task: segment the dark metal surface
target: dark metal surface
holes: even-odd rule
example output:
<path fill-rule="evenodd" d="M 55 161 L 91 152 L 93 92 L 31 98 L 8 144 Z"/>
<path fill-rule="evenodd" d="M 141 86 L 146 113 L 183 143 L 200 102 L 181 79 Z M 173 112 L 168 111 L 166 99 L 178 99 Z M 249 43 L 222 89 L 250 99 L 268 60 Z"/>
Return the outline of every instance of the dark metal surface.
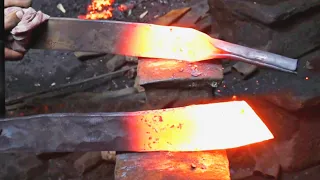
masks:
<path fill-rule="evenodd" d="M 210 84 L 215 81 L 219 81 L 223 79 L 223 70 L 221 65 L 216 62 L 211 62 L 205 61 L 201 62 L 191 63 L 183 61 L 170 60 L 160 59 L 140 59 L 138 64 L 138 68 L 137 75 L 139 78 L 139 83 L 141 86 L 148 85 L 158 86 L 173 87 L 177 87 L 177 85 L 188 87 L 196 87 L 203 84 Z"/>
<path fill-rule="evenodd" d="M 135 153 L 119 154 L 116 157 L 115 180 L 120 180 L 191 180 L 230 180 L 229 164 L 226 151 L 221 151 L 193 152 L 177 152 L 179 153 L 168 152 Z"/>
<path fill-rule="evenodd" d="M 92 20 L 83 20 L 72 18 L 50 18 L 48 21 L 35 30 L 34 35 L 37 36 L 36 41 L 32 43 L 31 48 L 38 49 L 45 49 L 62 50 L 73 51 L 96 52 L 104 52 L 109 53 L 116 54 L 115 46 L 122 34 L 122 28 L 127 24 L 119 22 L 109 23 L 112 21 Z"/>
<path fill-rule="evenodd" d="M 71 152 L 78 151 L 103 150 L 107 149 L 111 150 L 122 149 L 130 149 L 127 142 L 130 138 L 123 126 L 126 122 L 123 118 L 124 114 L 50 114 L 46 115 L 42 115 L 10 119 L 6 119 L 0 122 L 1 135 L 0 136 L 0 151 L 5 152 L 9 151 L 12 152 L 24 151 L 29 152 Z"/>
<path fill-rule="evenodd" d="M 112 80 L 112 78 L 116 77 L 121 76 L 126 72 L 132 69 L 136 69 L 136 66 L 132 66 L 134 67 L 125 68 L 121 70 L 105 74 L 104 74 L 90 78 L 71 83 L 65 84 L 67 85 L 58 86 L 39 92 L 34 92 L 21 97 L 16 98 L 12 99 L 8 99 L 6 100 L 6 104 L 7 106 L 12 105 L 26 101 L 29 101 L 33 99 L 38 99 L 48 97 L 62 96 L 67 94 L 71 94 L 77 92 L 83 91 L 91 88 L 95 86 L 100 85 L 108 81 Z"/>

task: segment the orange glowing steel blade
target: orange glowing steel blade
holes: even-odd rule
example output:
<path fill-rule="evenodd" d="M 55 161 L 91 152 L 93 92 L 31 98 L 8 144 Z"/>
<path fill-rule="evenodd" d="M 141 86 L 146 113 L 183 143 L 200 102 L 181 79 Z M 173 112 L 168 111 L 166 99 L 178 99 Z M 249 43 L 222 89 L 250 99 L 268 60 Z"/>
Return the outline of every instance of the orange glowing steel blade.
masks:
<path fill-rule="evenodd" d="M 42 28 L 36 33 L 38 37 L 32 48 L 79 51 L 92 52 L 103 52 L 122 55 L 140 57 L 153 58 L 172 59 L 190 61 L 195 61 L 212 59 L 216 53 L 221 52 L 214 47 L 211 41 L 211 37 L 199 31 L 189 28 L 174 27 L 155 25 L 143 23 L 138 23 L 103 20 L 85 20 L 65 18 L 50 18 L 47 24 L 42 25 Z"/>
<path fill-rule="evenodd" d="M 213 150 L 233 148 L 272 139 L 273 135 L 249 105 L 243 101 L 235 101 L 221 103 L 197 105 L 162 110 L 158 110 L 123 113 L 71 114 L 50 114 L 0 120 L 0 128 L 2 131 L 0 138 L 0 152 L 21 151 L 51 152 L 90 151 L 172 151 L 194 151 Z"/>
<path fill-rule="evenodd" d="M 133 146 L 144 151 L 195 151 L 212 150 L 234 148 L 271 139 L 273 139 L 273 135 L 249 105 L 244 101 L 236 101 L 232 102 L 228 102 L 212 104 L 198 105 L 189 106 L 184 108 L 180 108 L 141 113 L 141 115 L 134 114 L 135 124 L 131 124 L 128 128 L 134 136 L 135 141 L 131 142 Z"/>

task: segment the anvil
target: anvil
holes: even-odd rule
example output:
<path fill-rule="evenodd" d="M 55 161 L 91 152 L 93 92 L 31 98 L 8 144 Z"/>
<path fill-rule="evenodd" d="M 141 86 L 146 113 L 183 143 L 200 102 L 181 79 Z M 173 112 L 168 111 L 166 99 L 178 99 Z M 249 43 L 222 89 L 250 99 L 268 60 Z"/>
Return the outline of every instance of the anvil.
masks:
<path fill-rule="evenodd" d="M 35 41 L 30 48 L 39 49 L 64 50 L 73 51 L 96 52 L 100 52 L 130 56 L 149 58 L 172 59 L 192 62 L 222 58 L 242 61 L 261 66 L 277 69 L 282 71 L 295 73 L 298 60 L 267 52 L 246 47 L 212 38 L 206 34 L 191 28 L 186 28 L 169 26 L 165 26 L 143 23 L 138 23 L 103 20 L 84 20 L 68 18 L 50 18 L 48 21 L 36 29 L 35 35 L 36 35 Z"/>

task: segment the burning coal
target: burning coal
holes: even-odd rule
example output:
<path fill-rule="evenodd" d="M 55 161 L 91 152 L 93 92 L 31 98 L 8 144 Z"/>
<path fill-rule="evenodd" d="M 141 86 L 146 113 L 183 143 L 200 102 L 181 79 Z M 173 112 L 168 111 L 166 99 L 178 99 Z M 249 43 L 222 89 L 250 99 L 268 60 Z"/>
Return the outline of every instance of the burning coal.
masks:
<path fill-rule="evenodd" d="M 133 8 L 135 4 L 135 3 L 131 1 L 123 4 L 116 3 L 115 0 L 91 0 L 91 3 L 88 5 L 87 10 L 87 14 L 78 16 L 78 18 L 82 19 L 101 20 L 105 19 L 109 19 L 113 17 L 115 11 L 120 12 L 125 12 Z"/>

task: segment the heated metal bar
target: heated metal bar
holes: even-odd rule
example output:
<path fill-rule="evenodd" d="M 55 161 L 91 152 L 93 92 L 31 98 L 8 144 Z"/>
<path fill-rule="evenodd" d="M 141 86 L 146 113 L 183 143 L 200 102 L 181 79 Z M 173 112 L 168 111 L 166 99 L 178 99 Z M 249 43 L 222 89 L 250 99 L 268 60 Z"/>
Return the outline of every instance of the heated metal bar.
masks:
<path fill-rule="evenodd" d="M 289 71 L 295 71 L 297 67 L 298 60 L 282 56 L 268 52 L 242 46 L 224 41 L 216 39 L 212 39 L 212 44 L 217 48 L 227 53 L 225 55 L 227 58 L 229 54 L 229 58 L 231 59 L 242 60 L 242 61 L 262 66 L 264 66 L 272 68 L 278 68 L 278 70 Z"/>
<path fill-rule="evenodd" d="M 118 180 L 157 180 L 210 180 L 230 180 L 229 163 L 225 149 L 220 151 L 192 152 L 160 152 L 140 153 L 120 154 L 116 155 L 115 179 Z"/>

